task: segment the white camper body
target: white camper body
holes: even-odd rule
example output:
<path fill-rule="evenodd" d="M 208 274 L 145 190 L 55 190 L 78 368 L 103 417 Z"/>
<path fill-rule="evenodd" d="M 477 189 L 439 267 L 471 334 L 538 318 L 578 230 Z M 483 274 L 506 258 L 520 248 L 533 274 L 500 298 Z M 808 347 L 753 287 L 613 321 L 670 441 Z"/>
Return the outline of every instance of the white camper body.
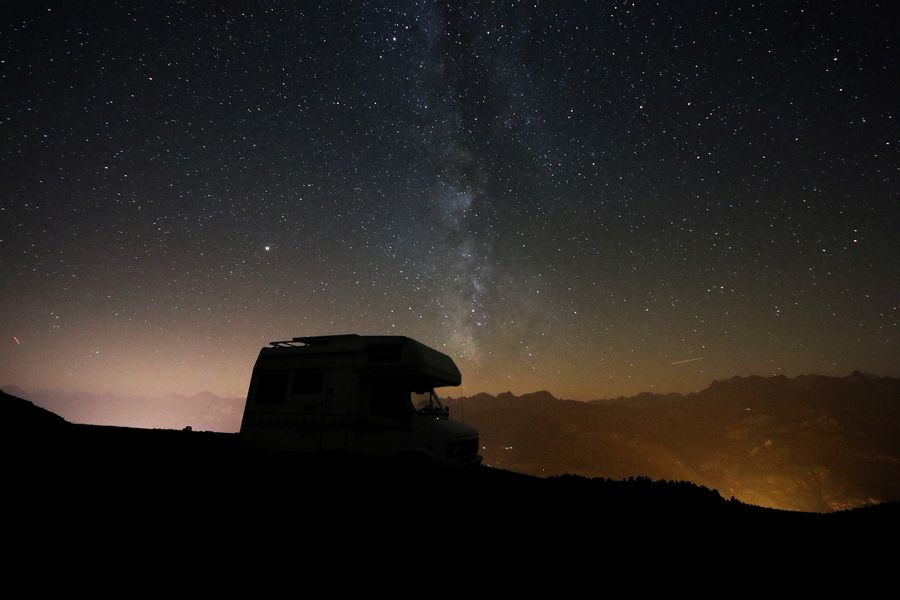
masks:
<path fill-rule="evenodd" d="M 434 393 L 434 388 L 460 385 L 460 371 L 449 357 L 410 338 L 399 336 L 338 335 L 334 336 L 304 337 L 272 343 L 261 350 L 253 371 L 241 427 L 242 445 L 250 449 L 301 454 L 320 457 L 330 456 L 429 465 L 441 468 L 455 468 L 476 465 L 481 461 L 477 431 L 462 423 L 451 420 Z"/>

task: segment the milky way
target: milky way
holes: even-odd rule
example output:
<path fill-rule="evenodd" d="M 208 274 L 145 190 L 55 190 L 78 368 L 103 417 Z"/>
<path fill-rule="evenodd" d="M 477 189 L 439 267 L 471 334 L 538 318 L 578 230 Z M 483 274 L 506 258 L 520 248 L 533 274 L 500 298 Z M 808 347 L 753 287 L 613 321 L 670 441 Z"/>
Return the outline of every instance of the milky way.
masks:
<path fill-rule="evenodd" d="M 786 2 L 736 7 L 722 3 L 438 3 L 424 2 L 259 2 L 240 7 L 213 3 L 12 3 L 0 22 L 0 310 L 0 384 L 152 394 L 211 392 L 242 395 L 260 345 L 293 336 L 351 332 L 405 334 L 446 351 L 460 362 L 465 392 L 549 389 L 559 396 L 590 398 L 648 390 L 687 391 L 736 374 L 846 373 L 855 369 L 900 375 L 898 200 L 900 77 L 893 17 L 875 3 Z"/>

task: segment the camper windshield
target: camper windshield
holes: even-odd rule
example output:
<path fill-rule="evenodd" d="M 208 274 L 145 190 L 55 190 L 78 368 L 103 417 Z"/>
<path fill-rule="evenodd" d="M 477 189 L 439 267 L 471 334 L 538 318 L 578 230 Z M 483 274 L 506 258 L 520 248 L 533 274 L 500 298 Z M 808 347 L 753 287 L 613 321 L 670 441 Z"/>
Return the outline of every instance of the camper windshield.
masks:
<path fill-rule="evenodd" d="M 416 411 L 422 414 L 444 414 L 445 410 L 433 389 L 423 391 L 412 390 L 411 394 L 411 400 Z"/>

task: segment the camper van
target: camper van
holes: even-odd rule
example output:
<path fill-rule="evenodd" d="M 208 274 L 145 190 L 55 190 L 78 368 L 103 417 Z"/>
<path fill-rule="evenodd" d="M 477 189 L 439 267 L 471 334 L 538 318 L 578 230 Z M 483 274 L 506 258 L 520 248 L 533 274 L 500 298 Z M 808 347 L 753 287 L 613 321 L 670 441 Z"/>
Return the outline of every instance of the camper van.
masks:
<path fill-rule="evenodd" d="M 480 464 L 478 431 L 449 417 L 449 408 L 442 406 L 434 388 L 461 385 L 461 374 L 450 357 L 405 336 L 364 336 L 352 334 L 314 337 L 296 337 L 289 340 L 272 342 L 261 350 L 253 371 L 241 427 L 241 443 L 246 449 L 308 455 L 312 457 L 334 457 L 387 462 L 416 467 L 459 468 Z"/>

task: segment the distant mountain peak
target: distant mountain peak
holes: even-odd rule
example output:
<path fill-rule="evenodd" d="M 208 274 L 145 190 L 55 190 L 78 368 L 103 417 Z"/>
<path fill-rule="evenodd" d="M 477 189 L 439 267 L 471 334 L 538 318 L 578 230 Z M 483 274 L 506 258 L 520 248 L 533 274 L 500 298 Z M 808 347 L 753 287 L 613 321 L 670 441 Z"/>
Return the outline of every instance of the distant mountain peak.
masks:
<path fill-rule="evenodd" d="M 588 403 L 602 403 L 643 402 L 661 399 L 675 400 L 691 395 L 719 392 L 751 393 L 755 391 L 774 390 L 798 390 L 814 385 L 825 385 L 829 382 L 841 381 L 854 382 L 888 380 L 893 379 L 854 370 L 849 376 L 839 377 L 812 374 L 799 376 L 792 378 L 783 374 L 769 375 L 737 375 L 727 378 L 714 380 L 705 388 L 689 393 L 646 391 L 628 396 L 620 396 L 612 398 L 600 398 L 588 401 Z M 564 401 L 547 390 L 528 392 L 518 395 L 508 390 L 495 395 L 483 392 L 468 396 L 463 396 L 450 400 L 459 401 L 482 402 L 495 400 L 502 401 Z"/>
<path fill-rule="evenodd" d="M 870 373 L 862 372 L 858 370 L 854 370 L 849 376 L 848 378 L 854 380 L 863 380 L 878 379 L 878 376 Z"/>
<path fill-rule="evenodd" d="M 495 396 L 485 393 L 480 393 L 465 399 L 476 401 L 492 400 L 524 402 L 529 401 L 533 402 L 538 401 L 557 401 L 558 399 L 551 392 L 544 390 L 525 393 L 521 395 L 517 395 L 510 391 L 503 392 Z"/>
<path fill-rule="evenodd" d="M 550 392 L 545 390 L 542 390 L 525 394 L 520 397 L 524 399 L 537 400 L 550 400 L 555 401 L 559 399 Z"/>

